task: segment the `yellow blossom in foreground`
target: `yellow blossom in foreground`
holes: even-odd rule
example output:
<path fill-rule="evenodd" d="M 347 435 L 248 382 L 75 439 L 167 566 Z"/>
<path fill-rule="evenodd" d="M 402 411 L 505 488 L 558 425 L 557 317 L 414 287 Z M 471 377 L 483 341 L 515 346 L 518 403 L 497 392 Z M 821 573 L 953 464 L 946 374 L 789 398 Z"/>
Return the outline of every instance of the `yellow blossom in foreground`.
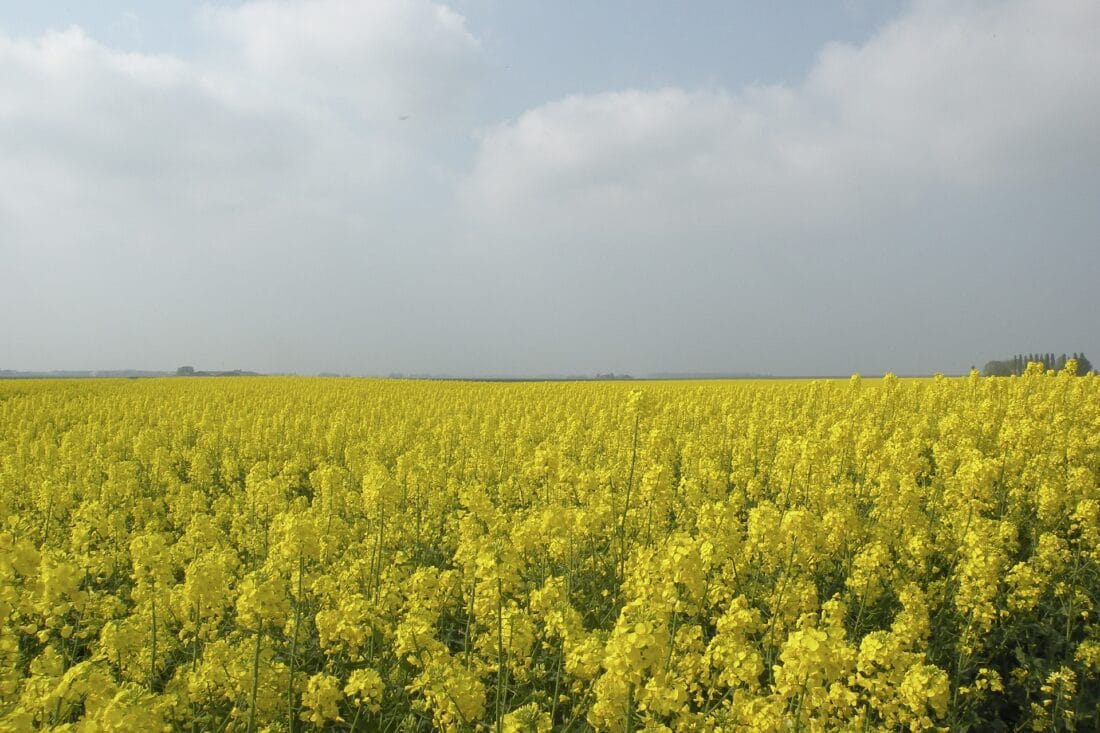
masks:
<path fill-rule="evenodd" d="M 344 694 L 341 688 L 339 679 L 331 675 L 319 673 L 309 677 L 307 688 L 302 697 L 303 712 L 301 714 L 302 719 L 321 726 L 327 721 L 341 721 L 338 704 L 343 698 Z"/>
<path fill-rule="evenodd" d="M 384 683 L 378 672 L 372 669 L 359 669 L 351 672 L 348 677 L 348 681 L 343 690 L 345 695 L 352 699 L 356 706 L 365 706 L 372 712 L 378 712 L 380 708 L 380 703 L 384 690 Z"/>

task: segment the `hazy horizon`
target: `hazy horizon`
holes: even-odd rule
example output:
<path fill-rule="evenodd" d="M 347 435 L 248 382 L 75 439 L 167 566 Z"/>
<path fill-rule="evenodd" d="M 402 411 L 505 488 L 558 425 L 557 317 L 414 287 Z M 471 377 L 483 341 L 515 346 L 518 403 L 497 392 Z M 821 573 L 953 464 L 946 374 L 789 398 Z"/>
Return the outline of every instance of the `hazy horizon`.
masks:
<path fill-rule="evenodd" d="M 656 0 L 591 7 L 504 0 L 281 0 L 66 3 L 0 2 L 0 369 L 29 371 L 203 368 L 282 373 L 502 375 L 697 372 L 806 375 L 959 373 L 1020 352 L 1081 352 L 1100 359 L 1096 294 L 1100 260 L 1100 3 L 1078 0 L 781 3 L 700 2 L 689 13 Z"/>
<path fill-rule="evenodd" d="M 971 368 L 984 372 L 983 368 L 996 359 L 975 363 L 961 369 L 920 372 L 897 370 L 870 371 L 857 369 L 841 373 L 807 372 L 791 372 L 780 374 L 749 369 L 741 370 L 704 369 L 665 371 L 601 371 L 585 372 L 574 370 L 555 371 L 535 370 L 520 372 L 500 372 L 489 370 L 478 372 L 459 373 L 420 370 L 381 372 L 344 372 L 322 369 L 314 371 L 260 371 L 245 365 L 224 365 L 216 362 L 208 365 L 182 364 L 175 367 L 153 366 L 68 367 L 35 369 L 15 369 L 0 365 L 0 379 L 10 376 L 43 375 L 60 377 L 71 374 L 92 378 L 134 374 L 140 376 L 180 376 L 179 368 L 189 367 L 204 375 L 223 376 L 238 372 L 250 376 L 304 376 L 370 378 L 488 380 L 516 381 L 617 379 L 648 380 L 677 379 L 816 379 L 847 378 L 855 374 L 869 378 L 878 378 L 890 373 L 900 377 L 930 377 L 938 375 L 965 377 Z M 1073 357 L 1074 351 L 1064 355 L 1068 358 Z M 1064 354 L 1054 353 L 1055 360 Z M 1047 368 L 1060 369 L 1059 364 Z"/>

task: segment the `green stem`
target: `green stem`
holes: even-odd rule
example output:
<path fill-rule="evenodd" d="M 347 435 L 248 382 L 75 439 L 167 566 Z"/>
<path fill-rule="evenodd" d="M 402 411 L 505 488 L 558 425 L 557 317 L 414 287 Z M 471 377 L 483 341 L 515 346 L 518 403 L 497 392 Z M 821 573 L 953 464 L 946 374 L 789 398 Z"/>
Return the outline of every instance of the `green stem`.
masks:
<path fill-rule="evenodd" d="M 250 696 L 249 714 L 247 728 L 247 733 L 254 733 L 256 720 L 256 703 L 258 688 L 258 672 L 262 638 L 263 632 L 263 622 L 260 621 L 256 634 L 252 671 L 252 678 Z"/>
<path fill-rule="evenodd" d="M 587 703 L 591 696 L 595 685 L 591 682 L 587 687 L 584 695 L 583 695 L 579 704 L 573 706 L 573 712 L 570 718 L 562 729 L 567 731 L 572 729 L 573 724 L 577 721 L 578 717 L 585 711 Z"/>
<path fill-rule="evenodd" d="M 153 589 L 151 614 L 152 618 L 151 631 L 152 633 L 151 646 L 150 688 L 152 688 L 156 675 L 157 639 L 157 623 L 155 593 L 155 583 Z"/>
<path fill-rule="evenodd" d="M 471 638 L 471 625 L 474 612 L 474 605 L 477 582 L 475 577 L 471 582 L 470 593 L 470 597 L 466 617 L 464 640 L 464 664 L 468 670 L 470 666 Z"/>
<path fill-rule="evenodd" d="M 634 718 L 633 714 L 634 702 L 634 688 L 632 682 L 628 688 L 628 694 L 625 714 L 624 729 L 625 733 L 633 733 L 634 729 Z"/>
<path fill-rule="evenodd" d="M 297 593 L 295 608 L 295 614 L 289 658 L 289 668 L 287 698 L 288 710 L 288 728 L 293 733 L 298 728 L 295 713 L 294 676 L 295 672 L 297 643 L 300 623 L 302 601 L 304 566 L 304 553 L 300 550 L 299 555 Z"/>
<path fill-rule="evenodd" d="M 506 680 L 504 662 L 502 616 L 502 580 L 498 576 L 497 581 L 498 596 L 497 601 L 497 630 L 498 652 L 497 656 L 498 666 L 497 684 L 495 708 L 496 726 L 497 733 L 502 733 L 502 717 L 503 691 Z"/>
<path fill-rule="evenodd" d="M 625 491 L 624 504 L 620 522 L 619 531 L 620 555 L 618 581 L 622 582 L 624 578 L 626 556 L 625 533 L 626 523 L 630 505 L 633 481 L 636 467 L 638 432 L 640 416 L 635 415 L 632 439 L 632 452 L 627 485 Z"/>
<path fill-rule="evenodd" d="M 385 508 L 384 503 L 380 502 L 378 535 L 377 536 L 374 561 L 372 564 L 372 600 L 376 601 L 380 593 L 381 584 L 380 580 L 384 535 Z"/>
<path fill-rule="evenodd" d="M 564 657 L 564 639 L 559 646 L 555 672 L 555 677 L 553 693 L 551 704 L 550 718 L 551 726 L 553 726 L 556 714 L 556 710 L 559 696 L 563 657 Z"/>

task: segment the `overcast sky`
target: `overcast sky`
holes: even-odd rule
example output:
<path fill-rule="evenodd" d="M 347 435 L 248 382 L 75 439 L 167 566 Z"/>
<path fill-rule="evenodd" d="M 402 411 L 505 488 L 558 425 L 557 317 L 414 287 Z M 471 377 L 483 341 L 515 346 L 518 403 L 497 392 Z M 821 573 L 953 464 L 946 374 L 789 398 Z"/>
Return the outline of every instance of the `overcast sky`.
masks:
<path fill-rule="evenodd" d="M 585 3 L 515 0 L 251 0 L 240 3 L 0 0 L 0 369 L 212 368 L 288 372 L 503 374 L 706 371 L 812 374 L 955 372 L 1021 351 L 1084 352 L 1100 364 L 1100 3 L 1093 0 L 790 3 L 637 1 Z"/>

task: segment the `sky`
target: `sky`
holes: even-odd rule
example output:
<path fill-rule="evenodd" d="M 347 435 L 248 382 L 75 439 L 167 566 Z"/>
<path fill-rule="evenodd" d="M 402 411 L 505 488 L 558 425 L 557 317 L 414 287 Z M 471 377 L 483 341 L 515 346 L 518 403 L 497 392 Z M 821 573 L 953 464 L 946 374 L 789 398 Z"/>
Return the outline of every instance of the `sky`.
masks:
<path fill-rule="evenodd" d="M 321 0 L 0 2 L 0 369 L 234 369 L 297 373 L 503 375 L 687 372 L 751 372 L 790 375 L 959 373 L 1017 352 L 1082 352 L 1100 362 L 1100 4 L 1092 0 L 757 2 L 534 2 L 530 0 Z"/>

